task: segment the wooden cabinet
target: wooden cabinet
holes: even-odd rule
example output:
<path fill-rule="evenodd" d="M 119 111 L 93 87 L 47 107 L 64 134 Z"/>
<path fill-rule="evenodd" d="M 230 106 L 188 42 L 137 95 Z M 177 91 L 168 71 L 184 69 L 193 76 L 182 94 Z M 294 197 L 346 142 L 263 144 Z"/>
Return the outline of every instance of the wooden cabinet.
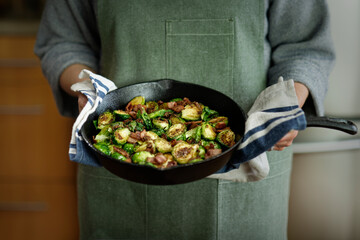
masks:
<path fill-rule="evenodd" d="M 13 240 L 22 239 L 34 239 L 38 240 L 45 239 L 78 239 L 78 233 L 76 198 L 76 164 L 69 161 L 68 154 L 68 147 L 73 119 L 61 117 L 56 108 L 50 88 L 42 74 L 39 61 L 32 51 L 35 41 L 35 36 L 0 36 L 0 124 L 1 128 L 0 145 L 0 227 L 1 239 Z"/>

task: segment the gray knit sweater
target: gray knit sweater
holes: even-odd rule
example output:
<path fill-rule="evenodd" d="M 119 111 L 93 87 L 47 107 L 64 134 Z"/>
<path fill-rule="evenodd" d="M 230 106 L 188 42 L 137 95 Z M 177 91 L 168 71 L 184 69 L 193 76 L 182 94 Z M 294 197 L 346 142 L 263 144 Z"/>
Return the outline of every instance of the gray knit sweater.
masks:
<path fill-rule="evenodd" d="M 327 82 L 334 60 L 334 53 L 330 35 L 329 16 L 326 0 L 265 0 L 266 6 L 265 10 L 264 47 L 264 63 L 268 73 L 268 85 L 275 83 L 278 76 L 282 76 L 286 79 L 293 79 L 304 84 L 309 88 L 311 96 L 306 104 L 317 114 L 321 116 L 324 112 L 323 103 L 327 89 Z M 67 95 L 59 86 L 59 77 L 64 69 L 70 65 L 76 63 L 85 64 L 98 72 L 99 60 L 101 56 L 100 41 L 97 22 L 97 0 L 48 0 L 41 21 L 34 50 L 41 60 L 42 68 L 45 76 L 48 80 L 52 90 L 59 110 L 62 115 L 75 117 L 77 113 L 77 100 Z"/>

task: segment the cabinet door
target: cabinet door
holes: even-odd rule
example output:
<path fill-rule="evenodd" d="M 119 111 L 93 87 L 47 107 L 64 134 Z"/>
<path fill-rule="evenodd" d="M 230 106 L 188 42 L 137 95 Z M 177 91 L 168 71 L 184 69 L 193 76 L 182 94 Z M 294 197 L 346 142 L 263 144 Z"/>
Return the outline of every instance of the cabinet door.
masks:
<path fill-rule="evenodd" d="M 1 239 L 12 240 L 22 239 L 33 240 L 39 240 L 52 239 L 50 240 L 77 239 L 78 234 L 77 215 L 76 205 L 74 203 L 76 200 L 76 190 L 74 185 L 68 182 L 54 181 L 40 181 L 34 180 L 28 184 L 20 184 L 16 183 L 6 184 L 0 184 L 0 227 Z"/>

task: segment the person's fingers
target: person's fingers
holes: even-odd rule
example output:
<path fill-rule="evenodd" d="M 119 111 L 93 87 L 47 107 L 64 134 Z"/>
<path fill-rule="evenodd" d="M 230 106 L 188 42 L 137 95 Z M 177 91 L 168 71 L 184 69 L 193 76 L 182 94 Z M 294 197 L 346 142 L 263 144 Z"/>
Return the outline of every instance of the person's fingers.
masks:
<path fill-rule="evenodd" d="M 292 145 L 293 141 L 298 134 L 298 131 L 294 130 L 293 130 L 288 133 L 273 146 L 270 150 L 281 151 L 288 147 Z"/>
<path fill-rule="evenodd" d="M 86 96 L 82 94 L 79 94 L 78 97 L 78 108 L 80 113 L 82 109 L 83 109 L 87 102 L 88 101 Z"/>

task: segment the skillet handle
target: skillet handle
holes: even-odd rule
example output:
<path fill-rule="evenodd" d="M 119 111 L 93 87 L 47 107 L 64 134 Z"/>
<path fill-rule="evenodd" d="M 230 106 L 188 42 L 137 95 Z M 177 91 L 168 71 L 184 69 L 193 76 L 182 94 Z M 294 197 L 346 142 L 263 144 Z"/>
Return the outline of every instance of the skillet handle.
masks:
<path fill-rule="evenodd" d="M 357 126 L 351 121 L 343 119 L 337 118 L 324 117 L 310 116 L 306 116 L 307 123 L 307 127 L 319 127 L 328 128 L 345 132 L 346 133 L 353 135 L 357 134 L 358 130 Z"/>

